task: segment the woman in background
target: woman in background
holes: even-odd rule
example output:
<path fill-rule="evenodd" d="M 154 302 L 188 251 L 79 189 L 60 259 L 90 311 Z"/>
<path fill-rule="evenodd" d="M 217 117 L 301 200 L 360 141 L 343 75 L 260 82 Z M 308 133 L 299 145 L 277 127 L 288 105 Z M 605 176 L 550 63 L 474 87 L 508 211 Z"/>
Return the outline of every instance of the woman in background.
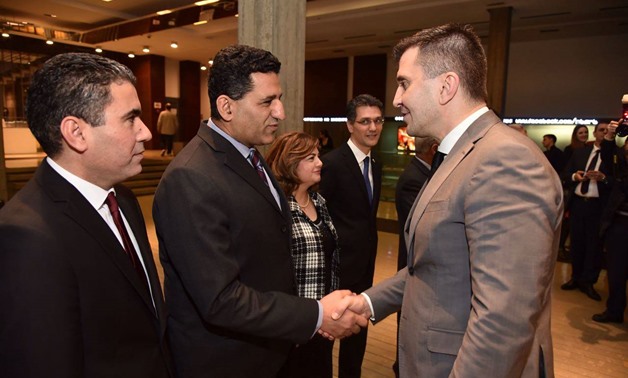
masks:
<path fill-rule="evenodd" d="M 320 174 L 322 163 L 319 158 L 318 141 L 314 136 L 301 132 L 290 132 L 279 137 L 271 147 L 266 160 L 287 198 L 292 216 L 291 232 L 292 236 L 291 250 L 295 271 L 298 295 L 305 298 L 319 299 L 338 288 L 339 278 L 339 250 L 337 240 L 337 235 L 323 197 L 314 190 L 321 178 Z M 291 354 L 287 363 L 280 373 L 279 377 L 332 377 L 332 356 L 333 342 L 317 334 L 308 343 L 296 347 Z"/>
<path fill-rule="evenodd" d="M 580 148 L 584 147 L 589 137 L 589 132 L 587 126 L 583 125 L 576 125 L 572 133 L 571 139 L 571 143 L 564 148 L 564 154 L 565 162 L 568 162 L 572 155 L 574 150 Z"/>

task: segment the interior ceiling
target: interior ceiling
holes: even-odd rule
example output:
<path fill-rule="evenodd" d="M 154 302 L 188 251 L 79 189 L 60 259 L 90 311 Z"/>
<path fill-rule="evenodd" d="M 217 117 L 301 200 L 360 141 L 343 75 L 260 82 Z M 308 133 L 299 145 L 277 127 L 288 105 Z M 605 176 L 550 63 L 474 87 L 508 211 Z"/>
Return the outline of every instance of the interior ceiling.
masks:
<path fill-rule="evenodd" d="M 511 42 L 561 39 L 623 34 L 628 38 L 628 0 L 622 0 L 334 0 L 309 0 L 307 4 L 306 45 L 306 60 L 383 53 L 388 52 L 400 39 L 421 29 L 449 22 L 471 23 L 482 38 L 488 37 L 490 8 L 513 7 Z M 200 7 L 193 4 L 193 0 L 44 0 L 0 0 L 0 20 L 5 31 L 41 39 L 52 37 L 60 42 L 92 46 L 123 53 L 143 54 L 142 47 L 148 46 L 151 53 L 179 60 L 190 60 L 206 64 L 221 47 L 237 42 L 237 1 L 221 0 L 216 3 Z M 197 27 L 192 23 L 210 15 L 210 21 Z M 165 9 L 174 10 L 170 15 L 159 16 L 155 13 Z M 175 40 L 179 46 L 176 50 L 169 46 Z M 46 49 L 42 41 L 42 52 Z"/>

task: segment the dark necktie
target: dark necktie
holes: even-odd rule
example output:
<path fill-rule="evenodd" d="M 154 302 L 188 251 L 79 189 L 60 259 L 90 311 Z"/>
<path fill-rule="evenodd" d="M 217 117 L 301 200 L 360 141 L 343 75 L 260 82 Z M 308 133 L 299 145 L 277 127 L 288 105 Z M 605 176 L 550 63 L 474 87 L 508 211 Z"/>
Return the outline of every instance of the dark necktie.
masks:
<path fill-rule="evenodd" d="M 268 186 L 268 182 L 262 165 L 260 160 L 258 151 L 255 149 L 251 149 L 250 152 L 249 157 L 253 165 L 257 172 L 258 176 L 262 179 L 264 183 Z"/>
<path fill-rule="evenodd" d="M 431 165 L 430 176 L 433 176 L 436 171 L 444 159 L 447 154 L 437 151 L 435 154 Z"/>
<path fill-rule="evenodd" d="M 146 275 L 133 245 L 130 237 L 127 231 L 121 216 L 117 200 L 113 192 L 109 192 L 105 202 L 107 204 L 116 226 L 122 238 L 124 249 L 132 264 L 136 272 L 140 277 L 141 281 L 148 287 Z"/>
<path fill-rule="evenodd" d="M 368 155 L 363 161 L 364 162 L 363 167 L 363 175 L 369 200 L 369 203 L 372 203 L 373 197 L 372 189 L 371 184 L 369 178 L 369 163 L 370 159 Z"/>
<path fill-rule="evenodd" d="M 592 159 L 585 172 L 585 173 L 592 170 L 595 170 L 598 161 L 600 150 L 599 148 L 598 150 L 596 150 Z M 582 182 L 581 189 L 581 193 L 584 194 L 588 193 L 589 188 L 590 180 L 587 180 Z"/>

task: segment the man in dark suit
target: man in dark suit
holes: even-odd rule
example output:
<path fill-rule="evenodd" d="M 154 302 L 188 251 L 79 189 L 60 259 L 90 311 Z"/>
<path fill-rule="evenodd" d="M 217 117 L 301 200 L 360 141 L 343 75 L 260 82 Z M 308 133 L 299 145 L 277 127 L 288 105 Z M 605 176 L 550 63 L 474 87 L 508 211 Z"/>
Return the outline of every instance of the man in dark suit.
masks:
<path fill-rule="evenodd" d="M 362 94 L 351 100 L 347 106 L 347 126 L 351 135 L 349 140 L 338 148 L 321 157 L 323 164 L 321 175 L 320 192 L 326 200 L 329 211 L 338 232 L 340 248 L 340 288 L 360 292 L 372 286 L 378 238 L 376 224 L 376 218 L 381 188 L 382 166 L 378 159 L 373 156 L 372 149 L 378 142 L 383 126 L 383 103 L 369 94 Z M 359 377 L 367 339 L 367 328 L 360 334 L 341 341 L 339 355 L 339 378 Z"/>
<path fill-rule="evenodd" d="M 543 136 L 542 143 L 546 151 L 544 151 L 544 154 L 556 172 L 560 174 L 564 168 L 565 163 L 564 154 L 559 148 L 555 146 L 557 139 L 554 134 L 547 134 Z"/>
<path fill-rule="evenodd" d="M 432 166 L 435 171 L 415 202 L 404 231 L 408 248 L 408 267 L 359 295 L 345 297 L 343 301 L 356 311 L 378 322 L 393 312 L 403 309 L 399 332 L 399 364 L 401 377 L 553 377 L 551 322 L 551 290 L 563 208 L 561 184 L 557 176 L 546 174 L 552 167 L 532 140 L 502 123 L 499 117 L 486 106 L 486 85 L 487 63 L 480 39 L 469 25 L 448 24 L 423 30 L 402 40 L 394 49 L 394 57 L 399 63 L 397 78 L 398 85 L 393 104 L 399 107 L 411 136 L 431 136 L 440 141 Z M 437 159 L 445 154 L 439 168 Z"/>
<path fill-rule="evenodd" d="M 600 234 L 606 244 L 606 267 L 608 280 L 609 296 L 606 304 L 606 308 L 602 313 L 594 314 L 592 320 L 603 323 L 623 323 L 627 300 L 626 295 L 626 284 L 628 280 L 628 244 L 626 238 L 626 230 L 628 230 L 628 161 L 624 150 L 616 145 L 615 138 L 618 121 L 612 121 L 608 126 L 608 131 L 603 140 L 600 151 L 603 161 L 612 162 L 608 172 L 611 177 L 611 188 L 608 200 L 602 214 L 600 225 Z"/>
<path fill-rule="evenodd" d="M 349 322 L 339 323 L 331 320 L 329 300 L 351 293 L 347 291 L 333 293 L 318 301 L 296 296 L 295 277 L 290 249 L 290 210 L 285 197 L 269 168 L 255 149 L 255 145 L 266 145 L 274 140 L 279 121 L 285 118 L 279 76 L 280 62 L 268 51 L 242 45 L 233 45 L 220 50 L 214 60 L 208 83 L 212 119 L 201 124 L 198 133 L 173 160 L 165 172 L 155 195 L 153 215 L 159 240 L 160 256 L 165 273 L 165 297 L 170 307 L 169 334 L 178 377 L 276 377 L 294 345 L 308 341 L 320 327 L 337 337 L 360 331 L 355 321 L 366 322 L 354 316 Z"/>
<path fill-rule="evenodd" d="M 570 208 L 570 223 L 572 270 L 571 280 L 561 285 L 561 290 L 571 290 L 578 289 L 594 300 L 600 301 L 601 297 L 594 288 L 601 270 L 602 242 L 599 235 L 602 212 L 605 206 L 611 186 L 606 177 L 609 173 L 607 165 L 600 153 L 601 144 L 607 131 L 608 124 L 602 122 L 596 126 L 593 134 L 595 138 L 594 143 L 574 151 L 562 174 L 563 181 L 572 193 L 572 198 Z"/>
<path fill-rule="evenodd" d="M 72 53 L 54 56 L 35 74 L 29 88 L 26 109 L 29 127 L 48 156 L 37 169 L 33 178 L 0 211 L 0 375 L 7 377 L 172 377 L 165 335 L 167 314 L 140 207 L 132 192 L 117 183 L 141 172 L 144 148 L 143 143 L 151 139 L 151 133 L 140 118 L 141 106 L 134 86 L 135 78 L 131 71 L 120 63 L 97 55 Z"/>
<path fill-rule="evenodd" d="M 395 203 L 398 219 L 399 234 L 398 247 L 398 258 L 397 269 L 400 270 L 407 266 L 407 249 L 404 236 L 404 227 L 410 211 L 415 200 L 422 188 L 429 178 L 432 161 L 438 147 L 438 142 L 435 138 L 429 137 L 415 137 L 415 155 L 399 177 L 396 188 Z M 396 376 L 399 377 L 398 360 L 398 351 L 397 357 L 393 366 L 393 370 Z M 397 326 L 399 324 L 401 312 L 397 313 Z"/>
<path fill-rule="evenodd" d="M 410 211 L 415 200 L 420 191 L 430 176 L 430 172 L 432 161 L 438 147 L 438 142 L 435 138 L 429 137 L 415 137 L 415 156 L 407 166 L 399 177 L 396 188 L 395 204 L 398 217 L 399 233 L 398 260 L 397 269 L 401 271 L 407 264 L 407 249 L 404 236 L 404 227 Z"/>

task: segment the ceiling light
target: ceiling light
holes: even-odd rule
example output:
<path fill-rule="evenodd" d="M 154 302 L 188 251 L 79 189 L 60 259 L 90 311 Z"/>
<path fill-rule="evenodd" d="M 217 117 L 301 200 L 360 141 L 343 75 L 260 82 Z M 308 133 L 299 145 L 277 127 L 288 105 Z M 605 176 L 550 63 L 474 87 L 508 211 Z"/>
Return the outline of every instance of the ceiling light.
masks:
<path fill-rule="evenodd" d="M 164 10 L 156 12 L 158 15 L 164 15 L 172 13 L 172 11 L 170 10 Z"/>
<path fill-rule="evenodd" d="M 98 45 L 95 49 L 95 52 L 98 53 L 102 53 L 103 51 L 101 47 L 99 46 Z"/>
<path fill-rule="evenodd" d="M 178 48 L 178 45 L 176 41 L 172 41 L 170 45 L 171 48 L 176 48 L 174 49 Z"/>
<path fill-rule="evenodd" d="M 213 64 L 213 60 L 209 60 L 208 63 L 211 67 Z"/>
<path fill-rule="evenodd" d="M 220 0 L 205 0 L 203 1 L 198 1 L 194 3 L 195 5 L 200 6 L 206 5 L 209 4 L 218 2 Z"/>
<path fill-rule="evenodd" d="M 9 33 L 5 32 L 2 32 L 2 37 L 7 38 L 10 36 Z"/>
<path fill-rule="evenodd" d="M 128 55 L 129 58 L 135 58 L 135 54 L 132 52 L 131 51 Z"/>
<path fill-rule="evenodd" d="M 113 0 L 101 0 L 104 2 L 110 2 Z"/>
<path fill-rule="evenodd" d="M 150 50 L 149 46 L 144 46 L 142 50 L 144 53 L 149 53 L 150 51 Z"/>
<path fill-rule="evenodd" d="M 194 22 L 193 25 L 197 26 L 205 24 L 209 21 L 205 20 L 202 20 L 200 21 Z"/>
<path fill-rule="evenodd" d="M 200 69 L 203 71 L 206 71 L 207 69 L 208 68 L 204 65 L 201 65 Z"/>
<path fill-rule="evenodd" d="M 46 39 L 46 44 L 51 45 L 55 44 L 54 43 L 54 41 L 50 39 L 48 39 L 47 41 Z"/>

